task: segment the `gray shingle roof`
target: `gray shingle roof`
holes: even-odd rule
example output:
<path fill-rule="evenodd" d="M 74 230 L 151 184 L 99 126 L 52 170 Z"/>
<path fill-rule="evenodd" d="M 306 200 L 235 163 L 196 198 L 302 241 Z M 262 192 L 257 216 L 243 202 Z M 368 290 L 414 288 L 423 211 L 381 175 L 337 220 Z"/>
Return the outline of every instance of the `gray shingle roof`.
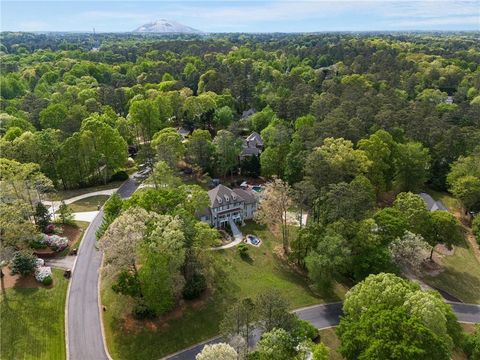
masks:
<path fill-rule="evenodd" d="M 444 211 L 448 211 L 447 207 L 440 201 L 436 201 L 427 193 L 420 193 L 419 195 L 424 201 L 428 210 L 432 212 L 438 210 Z"/>
<path fill-rule="evenodd" d="M 240 188 L 236 188 L 232 190 L 240 197 L 244 200 L 245 204 L 252 204 L 256 202 L 257 201 L 257 197 L 253 191 L 251 190 L 245 190 Z"/>
<path fill-rule="evenodd" d="M 243 201 L 243 199 L 238 197 L 240 196 L 229 188 L 221 184 L 214 188 L 208 191 L 208 193 L 210 200 L 210 207 L 214 208 L 217 207 L 226 205 L 234 203 L 234 202 Z"/>

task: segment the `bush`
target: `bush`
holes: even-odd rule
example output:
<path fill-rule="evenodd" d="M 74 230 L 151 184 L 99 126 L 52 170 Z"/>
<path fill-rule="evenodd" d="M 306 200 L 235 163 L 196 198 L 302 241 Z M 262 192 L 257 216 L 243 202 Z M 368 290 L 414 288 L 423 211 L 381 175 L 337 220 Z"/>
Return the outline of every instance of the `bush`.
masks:
<path fill-rule="evenodd" d="M 480 245 L 480 214 L 477 214 L 473 220 L 472 225 L 472 229 L 475 236 L 478 244 Z"/>
<path fill-rule="evenodd" d="M 36 265 L 36 257 L 31 253 L 27 251 L 17 251 L 14 255 L 11 262 L 11 271 L 12 275 L 19 274 L 23 276 L 34 272 Z"/>
<path fill-rule="evenodd" d="M 183 290 L 183 298 L 189 300 L 194 299 L 200 296 L 206 289 L 207 288 L 207 284 L 205 276 L 199 273 L 195 273 L 186 283 Z"/>
<path fill-rule="evenodd" d="M 241 258 L 245 260 L 250 258 L 248 251 L 249 250 L 247 245 L 243 243 L 242 243 L 238 245 L 237 250 Z"/>
<path fill-rule="evenodd" d="M 45 229 L 49 224 L 51 220 L 51 216 L 48 210 L 44 204 L 40 202 L 36 204 L 35 215 L 35 221 L 40 231 L 44 231 Z"/>
<path fill-rule="evenodd" d="M 43 282 L 47 277 L 51 277 L 52 276 L 52 272 L 50 267 L 46 266 L 38 266 L 35 271 L 35 277 L 38 282 Z"/>
<path fill-rule="evenodd" d="M 311 340 L 313 341 L 318 339 L 319 335 L 318 329 L 313 326 L 310 322 L 303 320 L 297 318 L 297 320 L 292 330 L 291 334 L 294 339 L 298 342 L 302 342 L 306 340 Z"/>
<path fill-rule="evenodd" d="M 53 280 L 51 276 L 48 276 L 44 278 L 42 282 L 44 284 L 42 285 L 48 286 L 52 284 L 53 282 Z"/>
<path fill-rule="evenodd" d="M 135 306 L 133 309 L 132 313 L 135 318 L 139 320 L 146 319 L 154 318 L 156 315 L 154 311 L 147 307 L 145 303 L 143 301 L 139 301 Z"/>
<path fill-rule="evenodd" d="M 129 177 L 128 173 L 126 171 L 122 170 L 117 172 L 111 176 L 110 181 L 124 181 L 128 179 Z"/>

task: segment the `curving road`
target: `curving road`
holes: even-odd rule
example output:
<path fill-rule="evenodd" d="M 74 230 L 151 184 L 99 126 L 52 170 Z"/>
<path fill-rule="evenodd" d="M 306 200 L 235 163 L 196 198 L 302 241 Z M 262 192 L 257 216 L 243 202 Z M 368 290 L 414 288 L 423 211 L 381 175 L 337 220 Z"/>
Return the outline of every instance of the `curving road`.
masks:
<path fill-rule="evenodd" d="M 319 329 L 327 328 L 338 325 L 342 311 L 342 302 L 334 303 L 313 306 L 306 308 L 299 309 L 294 311 L 301 319 L 306 320 L 310 322 Z M 452 307 L 460 322 L 480 323 L 480 305 L 457 303 L 447 301 Z M 208 344 L 212 344 L 222 342 L 222 337 L 217 337 L 193 346 L 166 357 L 165 359 L 176 360 L 195 360 L 195 356 L 202 351 L 203 347 Z"/>
<path fill-rule="evenodd" d="M 95 234 L 102 222 L 103 216 L 102 209 L 93 220 L 87 230 L 81 244 L 74 267 L 72 277 L 69 285 L 67 309 L 68 313 L 66 317 L 68 359 L 73 360 L 103 360 L 108 359 L 104 346 L 101 324 L 98 294 L 99 274 L 102 258 L 101 254 L 96 248 L 96 239 Z M 129 179 L 117 190 L 118 194 L 124 198 L 128 197 L 137 189 L 137 184 L 133 179 Z"/>

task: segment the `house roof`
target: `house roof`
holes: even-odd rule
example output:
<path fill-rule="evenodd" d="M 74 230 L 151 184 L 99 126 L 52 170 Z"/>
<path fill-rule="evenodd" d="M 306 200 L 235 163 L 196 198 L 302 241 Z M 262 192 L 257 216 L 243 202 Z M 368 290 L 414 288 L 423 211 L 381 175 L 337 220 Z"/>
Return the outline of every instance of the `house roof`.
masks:
<path fill-rule="evenodd" d="M 257 145 L 259 145 L 263 146 L 263 140 L 260 135 L 256 132 L 252 132 L 246 139 L 247 142 L 250 142 L 255 141 Z"/>
<path fill-rule="evenodd" d="M 256 113 L 255 109 L 251 108 L 251 109 L 246 110 L 242 112 L 242 118 L 245 118 L 252 115 Z"/>
<path fill-rule="evenodd" d="M 231 204 L 239 201 L 243 201 L 243 199 L 238 197 L 240 196 L 229 188 L 221 184 L 214 188 L 208 191 L 208 193 L 210 200 L 210 207 L 214 208 L 217 207 Z"/>
<path fill-rule="evenodd" d="M 252 204 L 256 202 L 257 200 L 257 195 L 251 190 L 245 190 L 240 188 L 236 188 L 232 190 L 240 197 L 244 200 L 245 204 Z"/>
<path fill-rule="evenodd" d="M 448 210 L 444 204 L 440 201 L 436 201 L 427 193 L 420 193 L 419 195 L 424 201 L 426 205 L 427 210 L 428 210 L 432 212 L 438 210 L 444 211 L 448 211 Z"/>

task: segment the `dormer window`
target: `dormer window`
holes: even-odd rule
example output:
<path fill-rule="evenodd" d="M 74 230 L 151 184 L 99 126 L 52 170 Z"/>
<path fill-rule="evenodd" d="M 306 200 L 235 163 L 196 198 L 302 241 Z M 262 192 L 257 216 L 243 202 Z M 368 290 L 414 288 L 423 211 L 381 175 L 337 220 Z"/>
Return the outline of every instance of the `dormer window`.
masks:
<path fill-rule="evenodd" d="M 228 195 L 225 194 L 224 197 L 226 202 L 229 202 L 229 199 Z"/>
<path fill-rule="evenodd" d="M 223 200 L 222 199 L 221 197 L 217 196 L 217 200 L 219 204 L 221 204 Z"/>

